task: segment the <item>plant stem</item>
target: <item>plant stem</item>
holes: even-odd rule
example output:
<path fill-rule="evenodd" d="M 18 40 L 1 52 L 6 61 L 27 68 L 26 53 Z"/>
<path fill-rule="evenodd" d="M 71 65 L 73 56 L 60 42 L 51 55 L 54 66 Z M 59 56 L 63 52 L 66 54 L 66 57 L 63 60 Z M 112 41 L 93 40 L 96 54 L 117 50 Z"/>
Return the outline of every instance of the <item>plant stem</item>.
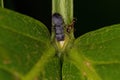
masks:
<path fill-rule="evenodd" d="M 63 52 L 67 47 L 68 49 L 67 45 L 73 44 L 72 43 L 74 39 L 74 29 L 73 25 L 74 27 L 73 16 L 73 0 L 52 0 L 52 14 L 57 13 L 59 13 L 62 17 L 64 21 L 63 28 L 64 26 L 64 33 L 65 37 L 63 41 L 57 41 L 56 39 L 56 35 L 54 26 L 52 26 L 52 38 L 51 36 L 53 43 L 54 45 L 54 42 L 57 47 L 58 52 L 62 53 L 60 52 Z M 68 29 L 70 29 L 69 31 L 68 33 Z"/>
<path fill-rule="evenodd" d="M 0 7 L 4 8 L 4 1 L 2 0 L 0 0 Z"/>
<path fill-rule="evenodd" d="M 73 0 L 52 0 L 52 15 L 54 13 L 58 13 L 62 15 L 64 20 L 65 24 L 68 24 L 66 25 L 70 24 L 73 19 Z"/>

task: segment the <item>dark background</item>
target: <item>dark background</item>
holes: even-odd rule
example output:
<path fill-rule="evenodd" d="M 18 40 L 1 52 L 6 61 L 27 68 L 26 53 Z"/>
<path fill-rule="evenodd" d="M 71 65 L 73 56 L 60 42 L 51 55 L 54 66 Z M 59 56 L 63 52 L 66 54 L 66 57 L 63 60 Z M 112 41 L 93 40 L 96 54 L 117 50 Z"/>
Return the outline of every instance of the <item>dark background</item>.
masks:
<path fill-rule="evenodd" d="M 111 25 L 120 23 L 120 0 L 74 0 L 74 17 L 77 18 L 77 21 L 75 25 L 75 36 L 77 37 L 85 33 L 90 31 L 95 30 L 102 27 Z M 51 29 L 51 1 L 53 0 L 5 0 L 5 7 L 27 15 L 35 18 L 36 19 L 40 20 L 42 22 L 47 26 L 50 31 Z"/>

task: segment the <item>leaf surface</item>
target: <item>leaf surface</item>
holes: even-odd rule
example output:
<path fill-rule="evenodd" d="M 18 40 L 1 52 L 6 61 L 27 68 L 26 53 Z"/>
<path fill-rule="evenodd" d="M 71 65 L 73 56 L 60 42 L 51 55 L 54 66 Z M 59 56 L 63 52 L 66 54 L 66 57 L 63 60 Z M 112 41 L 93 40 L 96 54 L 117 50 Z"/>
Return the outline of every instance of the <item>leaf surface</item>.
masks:
<path fill-rule="evenodd" d="M 81 75 L 78 77 L 81 79 L 75 79 L 78 80 L 119 80 L 120 78 L 120 44 L 120 24 L 116 24 L 111 26 L 105 27 L 101 29 L 87 33 L 80 37 L 76 39 L 74 43 L 74 47 L 68 51 L 68 57 L 66 57 L 64 64 L 64 65 L 67 64 L 67 66 L 68 66 L 65 70 L 63 68 L 63 72 L 68 71 L 72 73 L 76 73 L 75 74 L 71 76 L 77 77 L 76 74 L 79 75 L 77 74 Z M 65 80 L 73 80 L 72 77 L 68 77 L 70 78 L 64 79 Z M 68 65 L 69 65 L 73 66 L 70 68 L 74 68 L 76 69 L 71 69 L 69 70 Z M 62 74 L 66 77 L 67 77 L 67 74 Z M 66 62 L 66 58 L 67 60 L 69 62 Z"/>
<path fill-rule="evenodd" d="M 59 60 L 55 58 L 54 57 L 55 53 L 55 49 L 53 47 L 50 42 L 50 35 L 45 25 L 38 21 L 34 19 L 24 15 L 5 9 L 0 8 L 0 80 L 34 80 L 39 79 L 40 76 L 42 76 L 41 79 L 43 79 L 47 77 L 43 77 L 45 69 L 44 67 L 47 66 L 45 67 L 49 66 L 50 62 L 52 66 L 57 66 L 59 65 Z M 53 70 L 52 71 L 56 70 L 54 74 L 58 74 L 59 77 L 58 71 L 59 73 L 59 66 L 57 70 L 57 68 Z M 50 75 L 50 77 L 53 78 L 55 77 L 56 79 L 56 76 L 52 75 Z M 54 62 L 52 64 L 52 58 Z M 53 67 L 51 66 L 48 68 Z M 48 72 L 50 73 L 49 70 Z M 56 64 L 57 62 L 58 64 Z"/>

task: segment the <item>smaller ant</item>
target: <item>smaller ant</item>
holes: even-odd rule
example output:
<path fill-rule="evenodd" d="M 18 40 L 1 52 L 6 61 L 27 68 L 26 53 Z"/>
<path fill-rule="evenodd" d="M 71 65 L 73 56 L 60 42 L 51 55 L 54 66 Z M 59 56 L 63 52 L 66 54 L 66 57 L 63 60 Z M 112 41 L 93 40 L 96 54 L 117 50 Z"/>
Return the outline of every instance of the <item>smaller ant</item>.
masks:
<path fill-rule="evenodd" d="M 68 25 L 66 30 L 69 34 L 73 28 L 74 30 L 74 25 L 76 21 L 75 17 L 70 24 L 71 25 Z"/>

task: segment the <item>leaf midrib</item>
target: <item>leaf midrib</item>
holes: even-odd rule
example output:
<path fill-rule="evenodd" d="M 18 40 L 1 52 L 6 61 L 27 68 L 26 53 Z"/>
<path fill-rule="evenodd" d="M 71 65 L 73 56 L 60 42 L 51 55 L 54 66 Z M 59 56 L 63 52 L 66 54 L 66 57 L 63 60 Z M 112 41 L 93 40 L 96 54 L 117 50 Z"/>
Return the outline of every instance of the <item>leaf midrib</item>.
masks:
<path fill-rule="evenodd" d="M 44 67 L 45 63 L 47 63 L 50 59 L 51 58 L 55 55 L 55 49 L 52 47 L 51 47 L 43 53 L 43 55 L 38 61 L 32 68 L 28 73 L 29 74 L 27 74 L 21 79 L 24 80 L 32 80 L 36 77 L 38 77 L 38 76 L 42 71 L 43 69 L 44 71 Z M 51 52 L 51 50 L 52 50 L 52 51 Z M 47 54 L 46 55 L 46 53 L 47 53 Z"/>
<path fill-rule="evenodd" d="M 91 60 L 86 57 L 82 54 L 83 53 L 81 49 L 81 53 L 78 53 L 77 49 L 71 50 L 74 51 L 74 54 L 72 55 L 72 57 L 70 57 L 71 58 L 71 62 L 76 65 L 77 68 L 80 70 L 80 72 L 84 73 L 84 70 L 86 72 L 86 76 L 87 76 L 88 80 L 93 80 L 94 79 L 94 80 L 102 80 L 101 77 L 98 74 L 94 68 L 94 65 L 110 65 L 110 64 L 120 64 L 120 61 L 106 61 L 105 63 L 104 61 L 99 61 L 98 62 L 96 61 L 95 63 L 94 61 Z M 90 63 L 90 69 L 89 69 L 89 67 L 84 63 L 87 62 Z M 77 51 L 77 53 L 75 53 Z M 90 70 L 90 69 L 92 69 Z M 80 49 L 80 48 L 79 48 Z M 73 56 L 74 56 L 74 57 Z M 92 70 L 92 71 L 91 70 Z M 83 76 L 84 76 L 84 75 Z M 95 76 L 94 76 L 95 75 Z"/>
<path fill-rule="evenodd" d="M 71 51 L 74 51 L 74 54 L 72 52 L 70 53 L 70 60 L 73 64 L 76 65 L 77 68 L 79 69 L 80 72 L 82 72 L 83 77 L 86 77 L 88 80 L 102 80 L 99 75 L 97 74 L 96 70 L 94 69 L 93 64 L 93 63 L 88 60 L 86 57 L 84 57 L 84 55 L 82 55 L 82 52 L 81 53 L 78 53 L 77 49 L 73 48 Z M 90 63 L 90 66 L 87 65 L 87 63 Z M 84 75 L 84 72 L 86 75 Z M 71 54 L 72 53 L 72 54 Z M 80 75 L 81 75 L 81 74 Z M 94 75 L 93 75 L 94 74 Z"/>

